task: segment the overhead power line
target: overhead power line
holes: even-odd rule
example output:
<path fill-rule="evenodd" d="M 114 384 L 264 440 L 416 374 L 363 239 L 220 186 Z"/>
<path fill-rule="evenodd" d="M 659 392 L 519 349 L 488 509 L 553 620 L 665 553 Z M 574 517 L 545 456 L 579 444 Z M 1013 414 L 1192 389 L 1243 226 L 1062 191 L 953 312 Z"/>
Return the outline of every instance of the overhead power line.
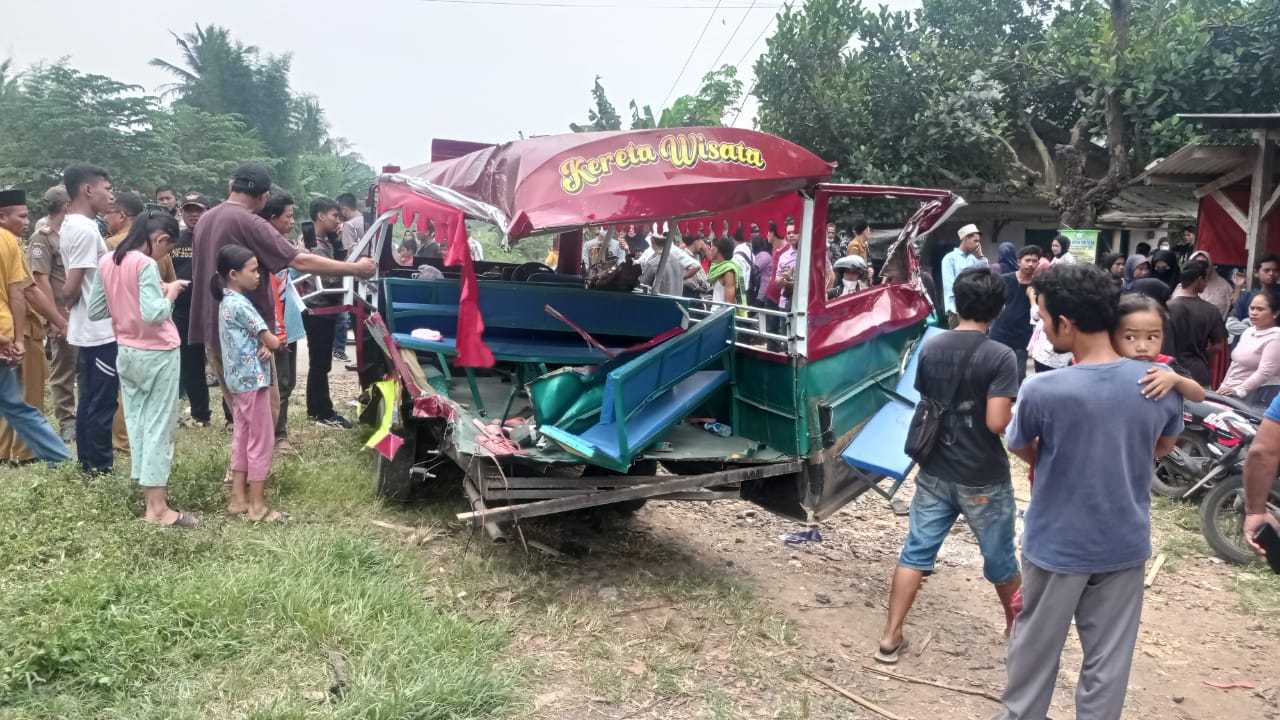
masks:
<path fill-rule="evenodd" d="M 660 108 L 666 108 L 667 103 L 674 92 L 701 42 L 721 5 L 721 0 L 717 0 L 716 4 L 708 18 L 675 79 L 666 96 L 660 106 Z"/>
<path fill-rule="evenodd" d="M 768 22 L 756 37 L 747 50 L 735 64 L 735 68 L 740 68 L 743 63 L 754 49 L 761 39 L 773 25 L 776 20 L 776 14 Z"/>
<path fill-rule="evenodd" d="M 713 61 L 711 65 L 711 70 L 714 71 L 723 55 L 737 35 L 745 21 L 750 14 L 755 5 L 755 0 L 750 4 L 737 24 L 719 53 Z"/>
<path fill-rule="evenodd" d="M 775 14 L 760 32 L 747 50 L 738 61 L 735 67 L 740 68 L 743 63 L 751 53 L 762 38 L 773 25 L 776 20 Z M 753 81 L 751 86 L 742 97 L 741 101 L 736 109 L 734 116 L 730 124 L 731 127 L 735 127 L 739 117 L 756 86 L 758 79 L 753 77 Z"/>
<path fill-rule="evenodd" d="M 628 3 L 624 2 L 592 2 L 585 0 L 576 2 L 569 0 L 418 0 L 423 3 L 465 6 L 482 6 L 522 8 L 620 9 L 648 10 L 653 9 L 712 9 L 714 6 L 703 4 L 691 4 L 693 0 L 678 2 L 655 3 L 643 2 Z M 724 5 L 716 2 L 715 9 L 741 9 L 745 8 L 766 9 L 781 9 L 783 5 L 775 3 L 760 5 L 753 3 L 749 5 L 740 3 Z"/>

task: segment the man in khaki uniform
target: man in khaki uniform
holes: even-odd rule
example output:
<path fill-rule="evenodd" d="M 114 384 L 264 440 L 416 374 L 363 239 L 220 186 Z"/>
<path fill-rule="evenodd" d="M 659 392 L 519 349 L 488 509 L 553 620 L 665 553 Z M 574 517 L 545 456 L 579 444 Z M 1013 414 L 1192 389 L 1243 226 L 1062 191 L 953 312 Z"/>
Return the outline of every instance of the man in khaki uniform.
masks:
<path fill-rule="evenodd" d="M 66 321 L 57 310 L 52 297 L 33 283 L 20 250 L 18 238 L 25 234 L 28 224 L 25 196 L 21 191 L 4 191 L 0 204 L 0 260 L 5 266 L 3 273 L 6 280 L 6 309 L 10 316 L 10 332 L 21 336 L 11 338 L 17 352 L 11 352 L 7 359 L 16 365 L 22 386 L 22 402 L 38 410 L 43 404 L 43 395 L 47 372 L 43 349 L 44 327 L 41 316 L 46 316 L 55 332 L 66 333 Z M 36 457 L 19 438 L 15 429 L 6 422 L 0 421 L 0 462 L 23 463 L 34 461 Z M 52 450 L 63 445 L 55 437 L 41 449 L 40 457 L 47 460 L 54 455 L 61 455 L 60 459 L 65 459 L 65 447 L 56 453 Z M 38 439 L 52 432 L 41 416 L 42 426 L 38 431 Z M 34 430 L 29 423 L 24 436 Z M 25 322 L 15 322 L 21 316 Z"/>
<path fill-rule="evenodd" d="M 36 228 L 28 240 L 26 258 L 34 283 L 53 298 L 64 319 L 69 310 L 61 300 L 65 271 L 59 250 L 59 233 L 70 199 L 64 186 L 60 184 L 50 188 L 43 197 L 47 215 L 36 223 Z M 53 408 L 53 414 L 58 423 L 58 433 L 64 442 L 70 444 L 75 438 L 76 402 L 77 349 L 68 343 L 64 335 L 52 332 L 47 339 L 51 360 L 49 364 L 48 382 Z"/>

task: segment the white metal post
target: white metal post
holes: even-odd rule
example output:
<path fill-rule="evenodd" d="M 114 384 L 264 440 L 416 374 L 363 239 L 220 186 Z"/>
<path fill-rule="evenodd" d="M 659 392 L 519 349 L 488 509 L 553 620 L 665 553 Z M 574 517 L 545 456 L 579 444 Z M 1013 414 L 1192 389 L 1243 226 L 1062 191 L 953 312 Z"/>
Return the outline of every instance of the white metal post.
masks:
<path fill-rule="evenodd" d="M 805 197 L 803 207 L 802 220 L 797 248 L 796 275 L 789 309 L 790 313 L 792 332 L 794 336 L 794 351 L 798 356 L 807 357 L 807 319 L 810 288 L 810 265 L 814 250 L 813 245 L 815 241 L 814 231 L 815 200 L 811 197 Z M 824 257 L 826 251 L 824 238 Z"/>

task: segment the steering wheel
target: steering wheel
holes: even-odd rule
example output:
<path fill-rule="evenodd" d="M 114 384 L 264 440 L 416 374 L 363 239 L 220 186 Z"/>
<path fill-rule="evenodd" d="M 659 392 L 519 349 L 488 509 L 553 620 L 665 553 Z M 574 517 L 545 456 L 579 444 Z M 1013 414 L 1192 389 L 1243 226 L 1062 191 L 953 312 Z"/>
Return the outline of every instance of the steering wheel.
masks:
<path fill-rule="evenodd" d="M 528 262 L 517 266 L 512 272 L 511 277 L 512 281 L 522 282 L 527 280 L 531 275 L 541 273 L 555 273 L 554 269 L 541 262 Z"/>

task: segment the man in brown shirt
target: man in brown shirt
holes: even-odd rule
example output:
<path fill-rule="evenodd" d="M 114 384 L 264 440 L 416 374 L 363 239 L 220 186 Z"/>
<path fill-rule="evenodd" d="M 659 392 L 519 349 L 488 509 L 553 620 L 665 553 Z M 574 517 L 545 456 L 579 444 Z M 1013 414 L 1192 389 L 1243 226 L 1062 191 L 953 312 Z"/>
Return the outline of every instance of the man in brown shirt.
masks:
<path fill-rule="evenodd" d="M 366 257 L 354 262 L 338 261 L 312 254 L 303 254 L 275 230 L 267 221 L 256 214 L 267 202 L 272 180 L 267 169 L 258 163 L 245 163 L 233 173 L 228 200 L 202 214 L 194 232 L 189 343 L 206 345 L 211 366 L 221 375 L 220 349 L 218 345 L 217 304 L 211 294 L 210 283 L 216 271 L 218 253 L 225 244 L 239 244 L 253 251 L 264 273 L 275 273 L 289 267 L 305 273 L 371 278 L 376 270 L 376 262 Z M 268 327 L 276 327 L 275 308 L 269 283 L 263 282 L 248 297 Z M 279 389 L 273 372 L 273 387 Z"/>

